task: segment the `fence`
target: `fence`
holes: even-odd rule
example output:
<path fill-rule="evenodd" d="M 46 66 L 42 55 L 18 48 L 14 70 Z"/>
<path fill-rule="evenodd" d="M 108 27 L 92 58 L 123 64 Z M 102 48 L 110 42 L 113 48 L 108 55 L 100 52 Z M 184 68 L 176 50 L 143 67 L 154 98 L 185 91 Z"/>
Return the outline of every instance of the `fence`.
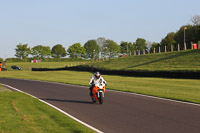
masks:
<path fill-rule="evenodd" d="M 157 48 L 155 48 L 147 50 L 142 50 L 144 51 L 137 50 L 134 52 L 134 56 L 140 56 L 141 54 L 145 55 L 146 54 L 150 54 L 154 53 L 153 54 L 157 53 L 166 52 L 171 52 L 184 50 L 191 49 L 200 49 L 200 41 L 198 41 L 198 44 L 191 42 L 190 44 L 186 44 L 186 43 L 182 45 L 178 44 L 176 45 L 172 45 L 169 47 L 168 45 L 168 48 L 165 44 L 165 46 L 160 46 Z M 131 56 L 131 53 L 130 54 Z"/>

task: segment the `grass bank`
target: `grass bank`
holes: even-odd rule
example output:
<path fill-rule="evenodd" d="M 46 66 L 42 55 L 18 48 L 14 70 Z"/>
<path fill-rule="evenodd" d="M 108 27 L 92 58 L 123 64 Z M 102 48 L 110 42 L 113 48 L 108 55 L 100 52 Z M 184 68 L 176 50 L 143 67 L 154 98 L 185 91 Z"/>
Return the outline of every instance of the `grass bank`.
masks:
<path fill-rule="evenodd" d="M 103 76 L 108 83 L 108 89 L 110 89 L 130 92 L 160 97 L 184 101 L 196 103 L 200 103 L 200 80 L 190 79 L 178 79 L 156 78 L 151 78 L 137 77 L 117 76 L 107 75 L 103 75 Z M 25 79 L 40 80 L 56 82 L 60 82 L 64 83 L 80 85 L 88 86 L 88 84 L 90 77 L 94 74 L 87 72 L 63 71 L 56 71 L 50 72 L 52 71 L 43 72 L 21 71 L 4 71 L 6 72 L 1 72 L 0 77 L 19 78 Z"/>
<path fill-rule="evenodd" d="M 195 49 L 197 50 L 189 50 L 177 52 L 173 52 L 161 53 L 137 56 L 133 56 L 117 58 L 102 62 L 92 63 L 90 63 L 90 65 L 94 65 L 99 68 L 104 68 L 112 70 L 139 70 L 158 71 L 170 71 L 181 70 L 186 71 L 184 70 L 200 71 L 200 49 Z"/>
<path fill-rule="evenodd" d="M 33 133 L 38 132 L 36 133 L 43 132 L 41 133 L 58 132 L 58 133 L 65 132 L 77 132 L 75 133 L 84 132 L 95 132 L 91 130 L 61 113 L 36 99 L 29 96 L 25 94 L 14 91 L 9 91 L 3 90 L 5 91 L 0 91 L 0 131 L 1 133 L 8 132 L 16 132 L 16 133 L 20 132 Z"/>

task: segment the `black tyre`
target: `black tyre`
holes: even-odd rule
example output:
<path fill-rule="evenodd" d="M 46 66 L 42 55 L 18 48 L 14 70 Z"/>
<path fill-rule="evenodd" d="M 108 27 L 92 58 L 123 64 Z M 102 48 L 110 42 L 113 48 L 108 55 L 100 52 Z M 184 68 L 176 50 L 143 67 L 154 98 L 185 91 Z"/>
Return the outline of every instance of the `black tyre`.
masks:
<path fill-rule="evenodd" d="M 103 102 L 103 94 L 102 93 L 98 94 L 100 95 L 99 99 L 99 103 L 102 104 Z"/>

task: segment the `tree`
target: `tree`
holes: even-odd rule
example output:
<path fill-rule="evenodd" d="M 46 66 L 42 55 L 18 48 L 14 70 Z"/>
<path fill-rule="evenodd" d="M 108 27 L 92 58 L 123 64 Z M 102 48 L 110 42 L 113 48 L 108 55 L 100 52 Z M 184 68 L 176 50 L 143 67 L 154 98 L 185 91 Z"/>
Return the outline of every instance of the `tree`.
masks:
<path fill-rule="evenodd" d="M 0 62 L 3 62 L 4 61 L 3 58 L 0 58 Z"/>
<path fill-rule="evenodd" d="M 120 51 L 122 54 L 126 53 L 126 54 L 130 53 L 130 50 L 132 53 L 133 48 L 132 50 L 133 47 L 131 42 L 124 42 L 123 40 L 120 44 Z"/>
<path fill-rule="evenodd" d="M 100 53 L 100 58 L 101 58 L 103 54 L 104 57 L 103 48 L 104 44 L 105 46 L 106 40 L 106 39 L 102 37 L 99 37 L 96 41 L 98 46 L 100 47 L 100 51 L 99 49 Z"/>
<path fill-rule="evenodd" d="M 200 30 L 200 25 L 196 26 L 189 25 L 185 25 L 185 26 L 182 26 L 176 33 L 174 38 L 176 42 L 180 44 L 182 49 L 184 46 L 183 47 L 184 41 L 184 29 L 185 29 L 185 41 L 187 45 L 187 48 L 190 48 L 191 47 L 190 43 L 192 42 L 196 42 L 196 44 L 199 40 Z M 186 30 L 185 27 L 187 28 Z"/>
<path fill-rule="evenodd" d="M 31 53 L 34 58 L 42 58 L 49 57 L 51 55 L 51 51 L 50 47 L 46 46 L 38 45 L 32 48 L 32 53 Z"/>
<path fill-rule="evenodd" d="M 153 53 L 154 52 L 154 48 L 155 48 L 155 52 L 158 53 L 159 51 L 160 44 L 155 42 L 154 41 L 151 45 L 150 51 Z"/>
<path fill-rule="evenodd" d="M 147 49 L 150 50 L 153 44 L 152 42 L 148 41 L 146 41 Z"/>
<path fill-rule="evenodd" d="M 196 15 L 192 17 L 191 20 L 194 26 L 196 26 L 200 25 L 200 15 Z"/>
<path fill-rule="evenodd" d="M 106 39 L 102 37 L 100 37 L 96 40 L 97 44 L 97 46 L 98 44 L 101 49 L 105 44 L 106 42 Z"/>
<path fill-rule="evenodd" d="M 120 51 L 120 47 L 117 43 L 112 40 L 106 40 L 106 42 L 103 48 L 103 50 L 105 53 L 106 54 L 110 57 L 108 58 L 111 58 L 118 54 Z"/>
<path fill-rule="evenodd" d="M 55 58 L 59 58 L 67 56 L 66 55 L 66 51 L 64 47 L 60 44 L 58 44 L 54 46 L 53 47 L 51 51 L 51 56 Z"/>
<path fill-rule="evenodd" d="M 20 44 L 22 43 L 18 44 L 16 47 L 18 48 L 15 49 L 16 53 L 15 56 L 22 59 L 26 59 L 29 55 L 31 52 L 31 50 L 29 46 L 28 48 L 28 44 Z"/>
<path fill-rule="evenodd" d="M 147 46 L 146 41 L 146 40 L 142 38 L 137 38 L 135 45 L 136 49 L 142 51 L 145 49 L 146 49 L 146 44 Z"/>
<path fill-rule="evenodd" d="M 166 37 L 163 39 L 162 38 L 161 45 L 162 49 L 166 46 L 167 46 L 167 50 L 170 50 L 171 49 L 171 45 L 175 46 L 174 45 L 176 44 L 175 37 L 175 33 L 173 32 L 169 32 L 171 33 L 168 33 Z"/>
<path fill-rule="evenodd" d="M 76 43 L 72 45 L 71 45 L 68 49 L 67 51 L 71 58 L 79 58 L 84 55 L 86 50 L 84 49 L 86 48 L 82 47 L 80 43 Z"/>
<path fill-rule="evenodd" d="M 99 55 L 100 48 L 98 44 L 97 46 L 97 42 L 94 40 L 91 40 L 87 41 L 84 45 L 84 47 L 86 51 L 86 57 L 89 58 L 93 58 L 96 56 L 94 55 Z"/>

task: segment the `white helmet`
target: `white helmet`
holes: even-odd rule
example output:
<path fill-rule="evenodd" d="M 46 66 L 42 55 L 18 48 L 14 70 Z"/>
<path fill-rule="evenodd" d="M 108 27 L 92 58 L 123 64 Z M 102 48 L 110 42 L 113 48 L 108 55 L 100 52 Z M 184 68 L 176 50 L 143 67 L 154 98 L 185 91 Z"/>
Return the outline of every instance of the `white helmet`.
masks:
<path fill-rule="evenodd" d="M 97 78 L 95 79 L 99 79 L 101 75 L 100 72 L 97 72 L 93 75 Z"/>

